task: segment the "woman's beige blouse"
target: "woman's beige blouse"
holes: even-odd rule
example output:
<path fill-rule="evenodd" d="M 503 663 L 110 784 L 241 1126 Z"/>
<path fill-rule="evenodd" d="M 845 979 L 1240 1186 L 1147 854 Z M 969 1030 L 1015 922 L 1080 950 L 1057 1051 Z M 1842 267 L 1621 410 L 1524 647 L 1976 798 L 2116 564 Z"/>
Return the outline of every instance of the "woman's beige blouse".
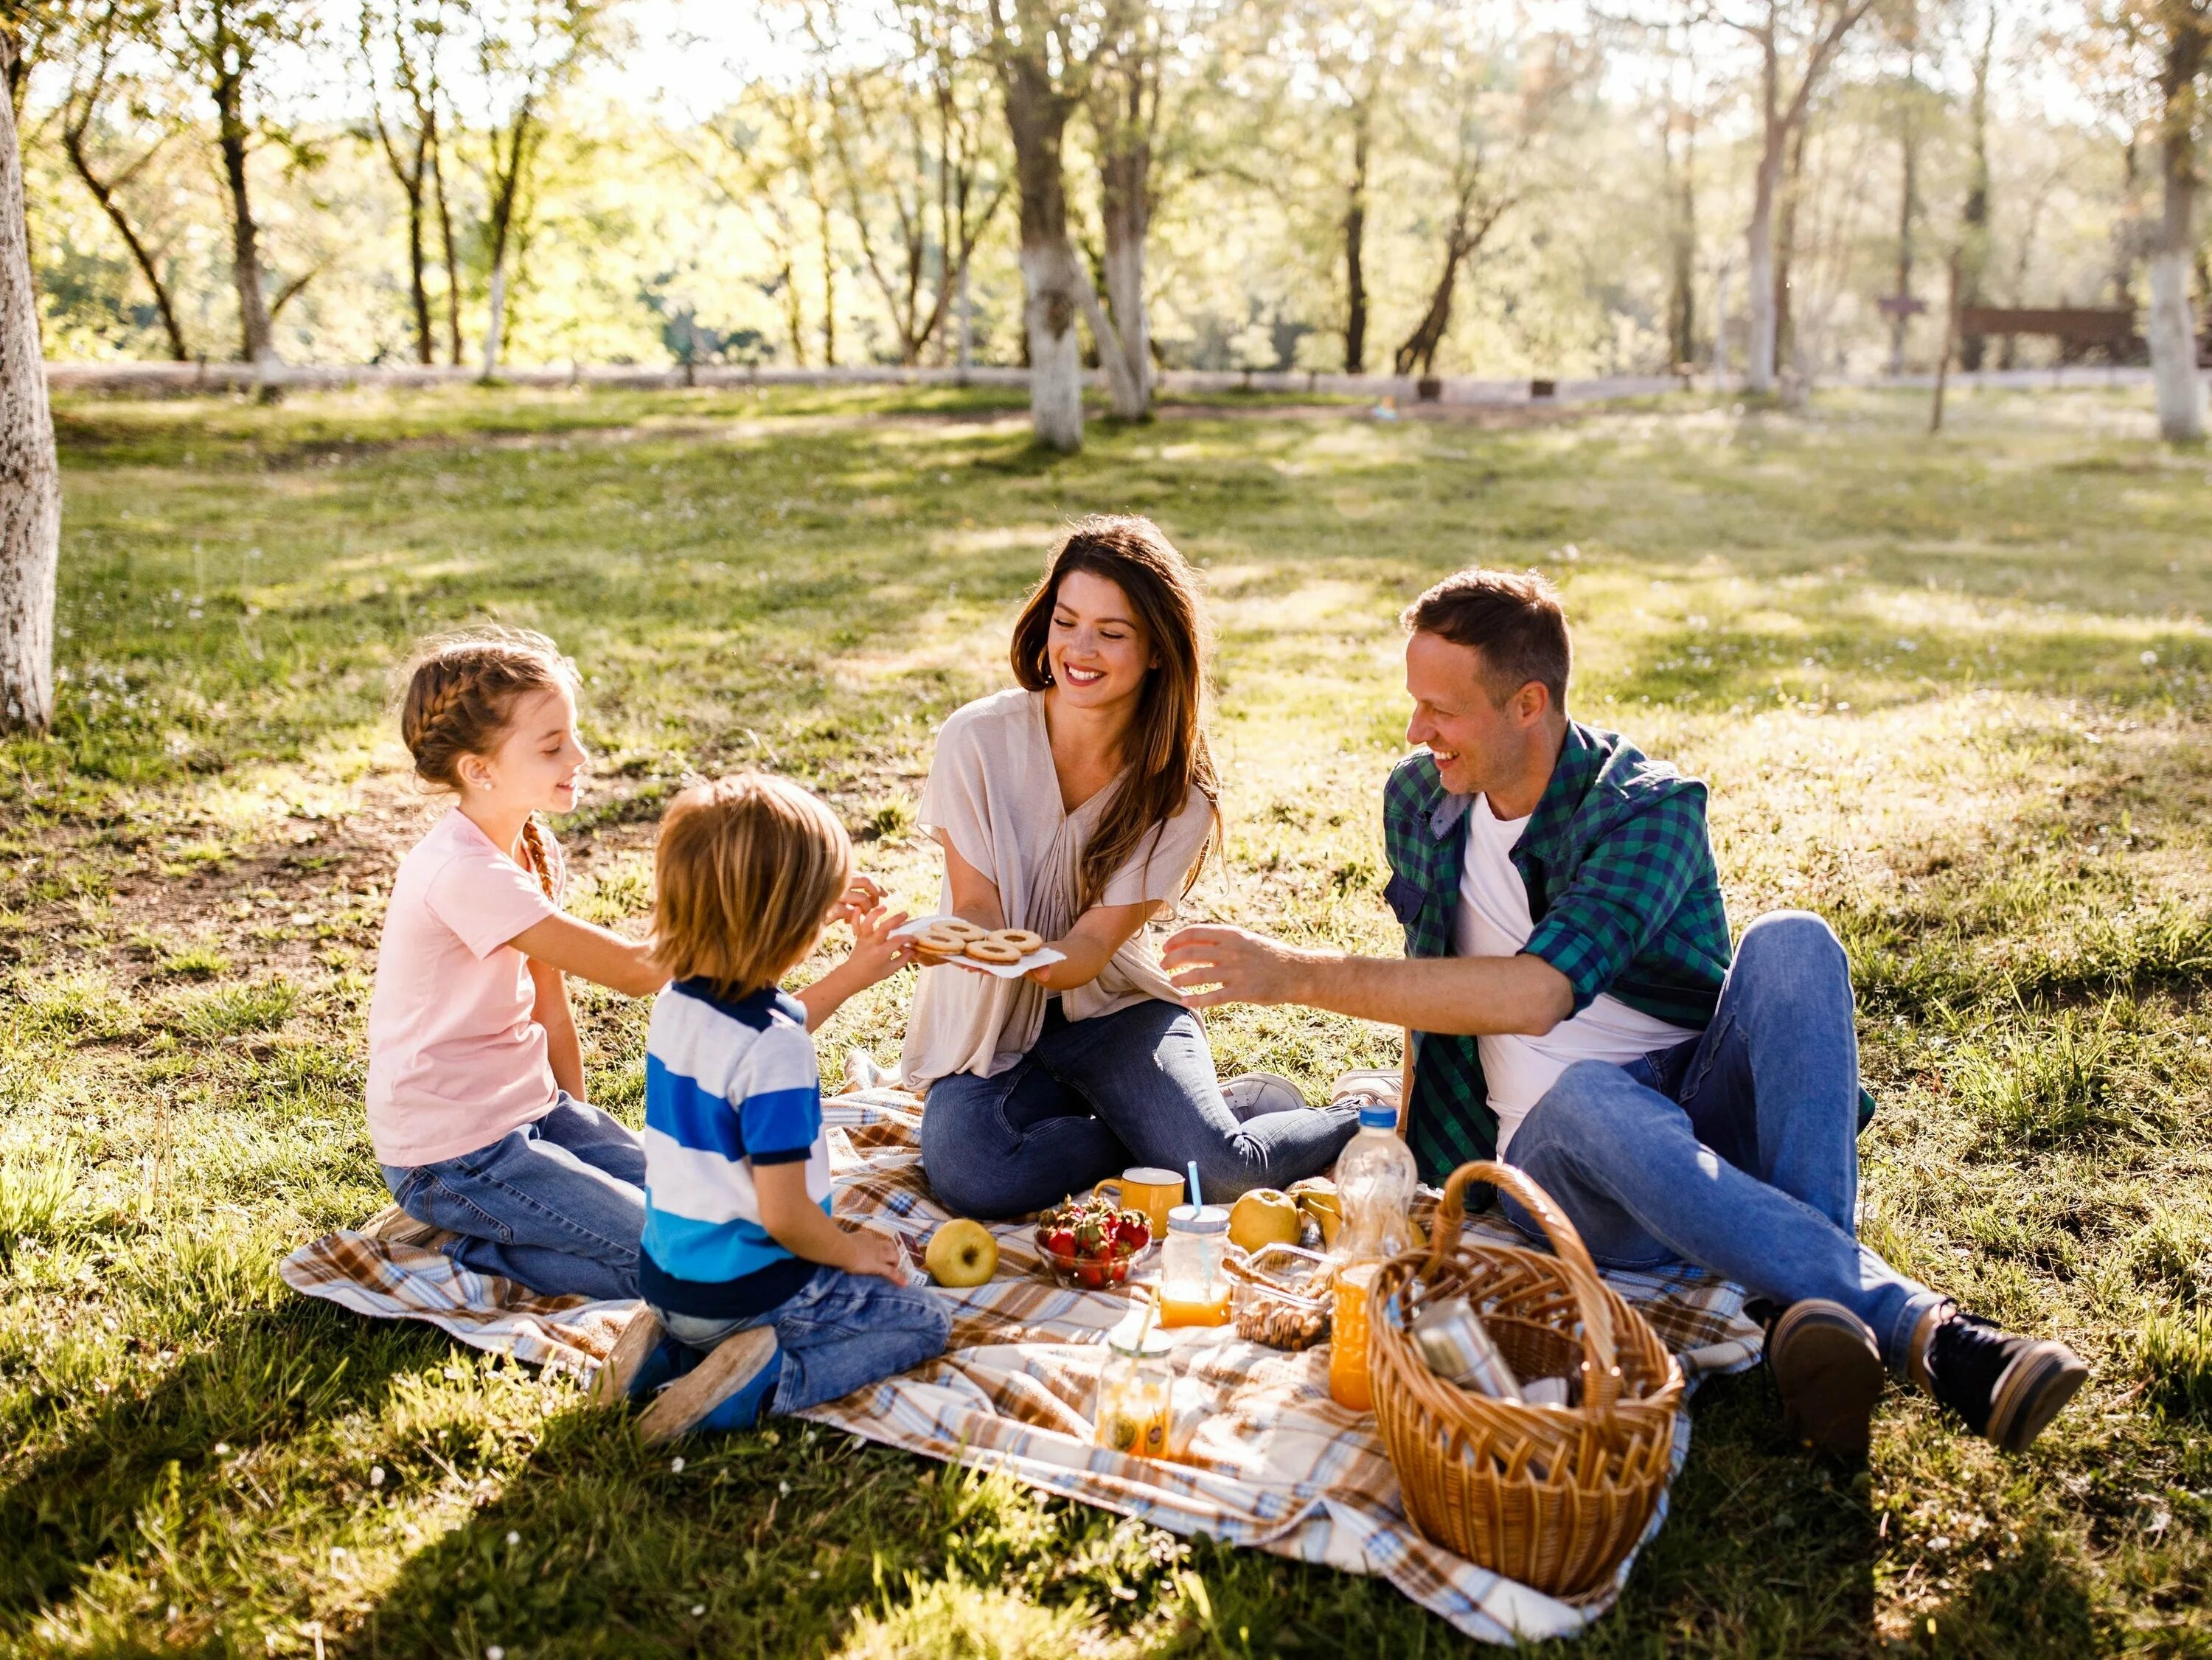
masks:
<path fill-rule="evenodd" d="M 997 886 L 1007 926 L 1025 927 L 1055 940 L 1075 922 L 1079 856 L 1117 783 L 1100 791 L 1070 815 L 1063 811 L 1040 693 L 1013 689 L 970 702 L 949 717 L 939 732 L 919 813 L 925 830 L 943 838 Z M 902 1079 L 913 1089 L 957 1072 L 993 1077 L 1013 1065 L 1036 1043 L 1049 994 L 1026 978 L 1006 980 L 946 967 L 921 970 L 902 1056 Z M 1184 810 L 1152 833 L 1108 884 L 1099 903 L 1108 906 L 1176 899 L 1212 826 L 1212 805 L 1194 785 Z M 1121 947 L 1091 982 L 1062 994 L 1064 1012 L 1071 1021 L 1097 1018 L 1150 998 L 1182 1001 L 1161 971 L 1149 926 Z M 939 909 L 952 908 L 949 877 L 944 884 Z"/>

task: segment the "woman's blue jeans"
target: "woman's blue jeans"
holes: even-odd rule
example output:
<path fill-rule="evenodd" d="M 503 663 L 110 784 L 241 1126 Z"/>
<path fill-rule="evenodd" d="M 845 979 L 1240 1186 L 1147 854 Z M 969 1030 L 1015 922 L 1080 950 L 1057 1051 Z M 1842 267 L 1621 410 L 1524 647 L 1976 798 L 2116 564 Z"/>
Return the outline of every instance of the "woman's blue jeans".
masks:
<path fill-rule="evenodd" d="M 1600 1265 L 1643 1269 L 1682 1261 L 1712 1271 L 1779 1304 L 1818 1297 L 1842 1304 L 1869 1325 L 1891 1369 L 1902 1372 L 1911 1335 L 1922 1314 L 1941 1299 L 1858 1243 L 1855 1234 L 1859 1077 L 1848 958 L 1827 924 L 1807 912 L 1780 912 L 1760 918 L 1746 929 L 1708 1030 L 1699 1037 L 1624 1067 L 1589 1061 L 1571 1065 L 1523 1120 L 1504 1154 L 1560 1204 Z M 1522 1207 L 1504 1197 L 1505 1213 L 1524 1232 L 1540 1232 Z"/>
<path fill-rule="evenodd" d="M 1357 1128 L 1357 1108 L 1291 1109 L 1238 1122 L 1222 1097 L 1206 1037 L 1194 1013 L 1165 1000 L 1148 1000 L 1105 1016 L 1070 1023 L 1053 1001 L 1036 1044 L 1012 1068 L 988 1079 L 962 1073 L 938 1079 L 928 1091 L 920 1136 L 924 1165 L 937 1200 L 957 1214 L 999 1219 L 1039 1210 L 1133 1165 L 1182 1171 L 1195 1159 L 1207 1201 L 1227 1200 L 1255 1187 L 1285 1185 L 1326 1169 Z"/>
<path fill-rule="evenodd" d="M 637 1296 L 637 1262 L 644 1219 L 645 1154 L 640 1137 L 608 1115 L 562 1092 L 546 1115 L 470 1153 L 416 1167 L 380 1167 L 399 1208 L 417 1220 L 463 1236 L 445 1248 L 454 1262 L 476 1272 L 507 1277 L 544 1296 L 580 1294 L 599 1301 Z"/>

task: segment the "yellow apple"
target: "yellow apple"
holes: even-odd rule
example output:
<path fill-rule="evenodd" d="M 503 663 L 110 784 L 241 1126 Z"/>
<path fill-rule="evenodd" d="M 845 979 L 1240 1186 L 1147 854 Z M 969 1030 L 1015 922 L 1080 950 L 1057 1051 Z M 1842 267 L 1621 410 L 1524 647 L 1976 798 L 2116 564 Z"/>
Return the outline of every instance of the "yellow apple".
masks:
<path fill-rule="evenodd" d="M 1301 1225 L 1298 1207 L 1286 1194 L 1273 1189 L 1256 1189 L 1237 1198 L 1231 1210 L 1228 1232 L 1231 1242 L 1249 1253 L 1274 1243 L 1296 1243 L 1300 1237 Z"/>
<path fill-rule="evenodd" d="M 998 1249 L 993 1235 L 981 1224 L 968 1219 L 956 1219 L 942 1225 L 930 1237 L 925 1254 L 925 1266 L 939 1285 L 953 1288 L 967 1288 L 981 1285 L 991 1280 L 998 1264 Z"/>

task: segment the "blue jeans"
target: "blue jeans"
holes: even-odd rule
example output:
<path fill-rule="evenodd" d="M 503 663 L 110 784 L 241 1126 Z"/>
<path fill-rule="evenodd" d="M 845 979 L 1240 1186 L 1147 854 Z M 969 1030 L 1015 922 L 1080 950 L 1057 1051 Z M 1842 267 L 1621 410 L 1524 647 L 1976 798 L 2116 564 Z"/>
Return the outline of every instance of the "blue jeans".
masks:
<path fill-rule="evenodd" d="M 544 1116 L 467 1154 L 415 1167 L 381 1166 L 383 1177 L 402 1210 L 417 1220 L 464 1236 L 446 1247 L 453 1261 L 476 1272 L 507 1277 L 544 1296 L 580 1294 L 597 1300 L 635 1298 L 637 1262 L 645 1216 L 645 1156 L 641 1139 L 607 1114 L 562 1092 Z"/>
<path fill-rule="evenodd" d="M 669 1335 L 692 1349 L 708 1350 L 739 1330 L 763 1325 L 774 1328 L 782 1367 L 768 1411 L 789 1414 L 831 1401 L 942 1354 L 949 1339 L 952 1318 L 947 1302 L 926 1287 L 902 1286 L 873 1275 L 858 1275 L 827 1266 L 819 1268 L 794 1296 L 771 1310 L 741 1320 L 719 1320 L 654 1309 Z"/>
<path fill-rule="evenodd" d="M 930 1184 L 939 1202 L 960 1215 L 998 1219 L 1036 1211 L 1134 1164 L 1181 1171 L 1195 1158 L 1207 1201 L 1225 1201 L 1257 1186 L 1280 1187 L 1326 1169 L 1357 1128 L 1357 1108 L 1288 1110 L 1237 1122 L 1222 1096 L 1205 1032 L 1193 1012 L 1161 1000 L 1147 1000 L 1110 1014 L 1070 1023 L 1054 1000 L 1036 1044 L 1012 1068 L 991 1079 L 954 1073 L 931 1085 L 922 1120 L 921 1148 Z"/>
<path fill-rule="evenodd" d="M 1778 1303 L 1825 1298 L 1849 1308 L 1870 1326 L 1891 1370 L 1902 1372 L 1911 1334 L 1923 1313 L 1942 1298 L 1890 1267 L 1855 1239 L 1858 1069 L 1848 959 L 1825 921 L 1806 912 L 1780 912 L 1760 918 L 1745 932 L 1710 1026 L 1701 1037 L 1625 1067 L 1586 1061 L 1570 1067 L 1533 1108 L 1510 1140 L 1505 1159 L 1533 1177 L 1565 1211 L 1598 1263 L 1638 1269 L 1684 1261 L 1720 1274 Z M 1538 1232 L 1524 1208 L 1505 1198 L 1506 1215 L 1525 1232 Z"/>

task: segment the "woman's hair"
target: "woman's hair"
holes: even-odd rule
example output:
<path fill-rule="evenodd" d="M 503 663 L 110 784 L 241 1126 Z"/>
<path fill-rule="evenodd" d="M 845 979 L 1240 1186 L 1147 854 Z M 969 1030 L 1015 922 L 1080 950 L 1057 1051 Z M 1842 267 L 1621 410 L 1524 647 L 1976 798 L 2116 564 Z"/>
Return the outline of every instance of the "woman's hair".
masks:
<path fill-rule="evenodd" d="M 1194 884 L 1219 834 L 1218 783 L 1203 728 L 1210 647 L 1194 572 L 1158 526 L 1142 516 L 1099 515 L 1080 520 L 1068 528 L 1049 557 L 1047 571 L 1015 623 L 1010 653 L 1013 673 L 1019 685 L 1034 692 L 1052 684 L 1048 639 L 1060 583 L 1071 572 L 1085 571 L 1113 583 L 1125 594 L 1146 631 L 1158 664 L 1146 676 L 1134 716 L 1122 739 L 1120 759 L 1125 769 L 1079 859 L 1078 910 L 1097 904 L 1114 875 L 1139 854 L 1141 844 L 1185 809 L 1194 784 L 1205 794 L 1214 812 L 1215 829 L 1184 876 L 1184 893 Z"/>
<path fill-rule="evenodd" d="M 517 702 L 523 696 L 562 687 L 574 694 L 580 682 L 574 666 L 546 635 L 526 629 L 486 629 L 434 639 L 421 649 L 410 672 L 401 706 L 401 733 L 420 779 L 438 788 L 459 790 L 459 761 L 465 755 L 488 756 L 502 742 Z M 556 897 L 556 873 L 535 818 L 526 819 L 522 832 L 535 873 L 549 897 Z"/>
<path fill-rule="evenodd" d="M 653 952 L 673 979 L 704 978 L 722 995 L 740 997 L 775 982 L 811 952 L 830 913 L 850 885 L 854 856 L 848 833 L 824 802 L 794 782 L 760 773 L 744 773 L 693 786 L 675 797 L 663 816 L 657 842 Z"/>

